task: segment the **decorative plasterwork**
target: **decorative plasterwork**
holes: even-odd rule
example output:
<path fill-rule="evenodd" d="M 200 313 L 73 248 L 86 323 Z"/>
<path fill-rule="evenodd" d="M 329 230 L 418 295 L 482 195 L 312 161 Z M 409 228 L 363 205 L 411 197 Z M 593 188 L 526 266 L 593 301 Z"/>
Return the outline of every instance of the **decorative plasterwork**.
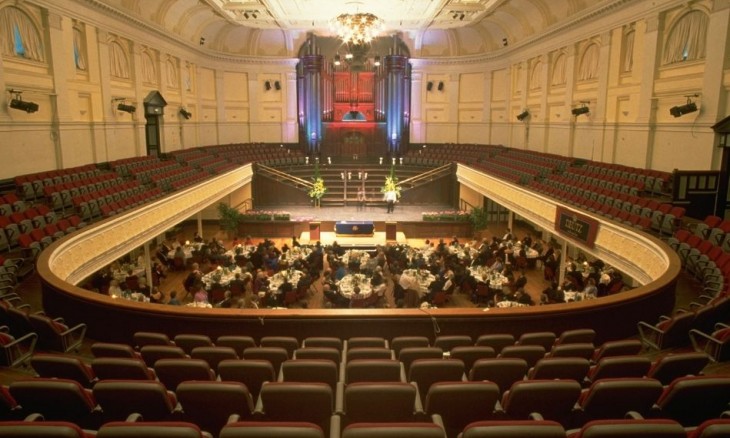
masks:
<path fill-rule="evenodd" d="M 84 229 L 70 237 L 49 248 L 48 264 L 51 272 L 65 282 L 76 285 L 94 273 L 124 255 L 150 241 L 182 221 L 189 218 L 206 207 L 218 201 L 231 192 L 250 183 L 253 175 L 253 166 L 249 164 L 224 174 L 217 176 L 201 184 L 172 194 L 153 203 L 114 216 Z"/>
<path fill-rule="evenodd" d="M 557 235 L 554 226 L 557 203 L 567 209 L 576 211 L 583 215 L 594 217 L 600 224 L 594 248 L 589 248 L 571 241 L 571 245 L 577 246 L 584 252 L 600 259 L 636 280 L 639 284 L 644 285 L 658 279 L 666 273 L 673 259 L 678 264 L 678 257 L 666 244 L 645 234 L 586 211 L 578 210 L 571 206 L 511 184 L 463 165 L 459 164 L 457 168 L 457 180 L 461 183 L 494 201 L 540 227 Z"/>

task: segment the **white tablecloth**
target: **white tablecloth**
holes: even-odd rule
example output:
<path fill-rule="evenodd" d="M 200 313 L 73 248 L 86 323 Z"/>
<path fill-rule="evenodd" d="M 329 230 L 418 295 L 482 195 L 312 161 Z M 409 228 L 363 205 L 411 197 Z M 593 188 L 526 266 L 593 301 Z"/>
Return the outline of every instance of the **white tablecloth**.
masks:
<path fill-rule="evenodd" d="M 213 284 L 217 283 L 223 286 L 227 285 L 235 278 L 235 274 L 239 274 L 242 272 L 240 267 L 236 267 L 236 268 L 232 270 L 225 268 L 221 267 L 203 276 L 202 280 L 208 290 Z"/>
<path fill-rule="evenodd" d="M 337 284 L 340 294 L 348 298 L 352 298 L 354 294 L 354 289 L 357 285 L 360 289 L 360 298 L 366 298 L 370 296 L 372 292 L 372 290 L 369 278 L 362 274 L 350 274 L 343 277 Z"/>
<path fill-rule="evenodd" d="M 423 269 L 422 270 L 408 269 L 402 272 L 399 281 L 399 285 L 405 289 L 409 289 L 418 291 L 419 297 L 422 297 L 427 291 L 430 284 L 437 278 L 427 270 Z"/>
<path fill-rule="evenodd" d="M 481 266 L 472 266 L 468 268 L 471 274 L 477 281 L 481 281 L 482 277 L 486 274 L 488 281 L 490 289 L 501 290 L 503 286 L 509 283 L 509 280 L 505 276 L 498 272 L 492 271 L 489 267 Z"/>
<path fill-rule="evenodd" d="M 305 274 L 301 271 L 291 269 L 293 270 L 280 271 L 273 275 L 269 280 L 269 291 L 274 294 L 278 293 L 278 289 L 287 279 L 295 289 L 301 277 Z"/>

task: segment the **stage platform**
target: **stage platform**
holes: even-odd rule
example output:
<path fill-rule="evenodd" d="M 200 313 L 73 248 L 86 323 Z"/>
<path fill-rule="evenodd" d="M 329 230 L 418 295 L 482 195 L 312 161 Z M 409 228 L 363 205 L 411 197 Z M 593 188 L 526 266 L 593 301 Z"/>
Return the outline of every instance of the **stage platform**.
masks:
<path fill-rule="evenodd" d="M 384 221 L 404 221 L 415 222 L 422 221 L 422 214 L 426 212 L 454 210 L 453 206 L 443 205 L 406 205 L 396 204 L 394 213 L 387 213 L 385 205 L 367 205 L 363 210 L 354 205 L 350 206 L 328 207 L 315 208 L 311 206 L 293 206 L 287 205 L 262 207 L 262 209 L 270 211 L 286 211 L 290 213 L 292 221 L 363 221 L 367 220 L 375 222 Z"/>
<path fill-rule="evenodd" d="M 373 248 L 379 245 L 386 245 L 386 240 L 385 231 L 376 231 L 373 236 L 338 236 L 333 232 L 321 232 L 319 241 L 324 245 L 331 245 L 335 240 L 341 247 L 354 248 Z M 301 233 L 299 240 L 302 244 L 316 243 L 310 241 L 310 233 L 307 231 Z M 401 244 L 407 244 L 407 238 L 403 232 L 396 232 L 396 243 Z"/>

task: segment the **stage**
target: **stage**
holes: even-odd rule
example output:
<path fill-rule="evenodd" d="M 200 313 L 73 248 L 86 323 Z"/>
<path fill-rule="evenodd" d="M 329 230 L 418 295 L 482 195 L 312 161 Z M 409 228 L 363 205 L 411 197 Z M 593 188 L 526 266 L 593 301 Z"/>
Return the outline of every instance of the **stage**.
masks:
<path fill-rule="evenodd" d="M 275 206 L 267 206 L 263 209 L 270 211 L 284 211 L 289 212 L 292 221 L 365 221 L 382 222 L 386 221 L 413 222 L 423 221 L 422 214 L 426 212 L 456 210 L 453 206 L 443 205 L 406 205 L 396 204 L 394 213 L 387 213 L 385 204 L 380 205 L 370 205 L 361 210 L 355 205 L 350 206 L 328 207 L 315 208 L 310 206 L 293 206 L 289 205 Z"/>

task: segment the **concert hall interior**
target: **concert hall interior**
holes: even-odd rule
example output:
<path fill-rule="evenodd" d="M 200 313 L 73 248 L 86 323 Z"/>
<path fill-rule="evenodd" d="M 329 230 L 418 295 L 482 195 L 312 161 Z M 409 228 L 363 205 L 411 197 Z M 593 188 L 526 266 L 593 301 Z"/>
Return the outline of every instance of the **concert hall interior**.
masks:
<path fill-rule="evenodd" d="M 730 154 L 730 3 L 726 0 L 203 0 L 0 0 L 0 363 L 0 436 L 375 437 L 569 436 L 613 433 L 623 436 L 730 436 Z"/>

